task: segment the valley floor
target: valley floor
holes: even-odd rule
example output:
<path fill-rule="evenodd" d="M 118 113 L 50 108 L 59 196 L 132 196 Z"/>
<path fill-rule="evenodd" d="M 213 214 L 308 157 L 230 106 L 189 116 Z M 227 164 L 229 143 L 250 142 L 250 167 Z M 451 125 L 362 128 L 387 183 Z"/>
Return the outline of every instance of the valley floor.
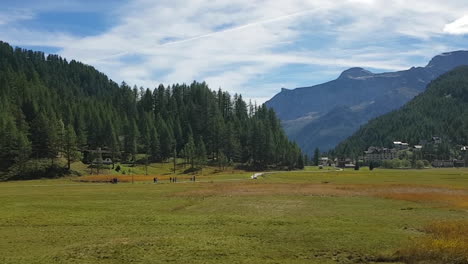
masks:
<path fill-rule="evenodd" d="M 73 178 L 0 183 L 0 263 L 240 263 L 419 263 L 467 263 L 468 259 L 468 169 L 388 170 L 335 171 L 310 169 L 309 171 L 265 174 L 256 180 L 249 179 L 252 173 L 236 171 L 209 173 L 198 177 L 195 183 L 184 180 L 173 184 L 163 177 L 157 185 L 147 178 L 133 184 L 126 182 L 116 184 L 87 182 L 80 178 Z"/>

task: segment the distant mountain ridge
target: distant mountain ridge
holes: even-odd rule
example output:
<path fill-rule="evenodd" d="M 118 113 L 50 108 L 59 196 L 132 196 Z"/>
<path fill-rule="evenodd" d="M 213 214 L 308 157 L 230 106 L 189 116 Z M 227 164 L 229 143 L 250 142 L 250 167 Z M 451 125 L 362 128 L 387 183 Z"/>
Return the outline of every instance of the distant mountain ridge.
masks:
<path fill-rule="evenodd" d="M 380 73 L 376 74 L 362 68 L 357 67 L 346 70 L 335 80 L 326 83 L 308 87 L 297 88 L 292 90 L 283 89 L 265 104 L 274 109 L 282 121 L 284 127 L 290 139 L 295 140 L 305 152 L 311 154 L 314 148 L 318 147 L 322 150 L 328 150 L 334 148 L 337 144 L 351 135 L 369 120 L 399 108 L 423 91 L 430 82 L 444 73 L 462 65 L 468 65 L 468 51 L 456 51 L 441 54 L 435 57 L 424 67 L 413 67 L 407 70 L 394 72 Z"/>
<path fill-rule="evenodd" d="M 444 74 L 432 82 L 424 92 L 417 96 L 398 110 L 385 114 L 370 121 L 350 137 L 339 144 L 335 149 L 335 153 L 340 156 L 348 156 L 355 157 L 362 154 L 364 150 L 371 146 L 384 147 L 391 147 L 393 141 L 401 140 L 409 143 L 413 145 L 436 136 L 442 138 L 442 142 L 446 145 L 451 145 L 453 150 L 459 145 L 464 146 L 468 144 L 468 66 L 462 66 Z"/>

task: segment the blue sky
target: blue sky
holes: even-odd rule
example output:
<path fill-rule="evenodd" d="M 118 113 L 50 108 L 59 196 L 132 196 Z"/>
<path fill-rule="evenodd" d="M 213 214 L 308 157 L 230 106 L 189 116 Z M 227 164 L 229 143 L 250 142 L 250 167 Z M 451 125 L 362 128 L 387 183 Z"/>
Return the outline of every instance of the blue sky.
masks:
<path fill-rule="evenodd" d="M 455 50 L 468 49 L 468 6 L 465 0 L 386 1 L 382 0 L 291 0 L 287 1 L 271 0 L 111 0 L 27 0 L 21 1 L 1 0 L 0 21 L 0 39 L 13 45 L 62 55 L 68 59 L 75 59 L 94 66 L 118 83 L 124 80 L 129 84 L 152 88 L 160 84 L 189 83 L 194 80 L 205 81 L 214 89 L 220 87 L 231 92 L 241 93 L 246 97 L 261 102 L 269 99 L 283 87 L 290 88 L 309 86 L 337 78 L 342 70 L 352 67 L 363 67 L 374 72 L 401 70 L 416 66 L 423 66 L 434 56 L 440 53 Z"/>

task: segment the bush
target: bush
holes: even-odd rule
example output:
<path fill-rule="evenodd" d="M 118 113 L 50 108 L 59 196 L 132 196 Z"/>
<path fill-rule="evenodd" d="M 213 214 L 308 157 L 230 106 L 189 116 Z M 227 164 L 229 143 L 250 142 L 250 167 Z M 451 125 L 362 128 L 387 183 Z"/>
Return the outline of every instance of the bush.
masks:
<path fill-rule="evenodd" d="M 409 160 L 405 159 L 403 159 L 402 161 L 401 159 L 400 166 L 403 168 L 411 168 L 411 162 Z"/>
<path fill-rule="evenodd" d="M 420 160 L 417 160 L 415 163 L 415 168 L 418 169 L 423 169 L 425 166 L 424 162 Z"/>
<path fill-rule="evenodd" d="M 411 165 L 411 163 L 407 160 L 394 159 L 392 160 L 387 160 L 383 161 L 382 165 L 384 168 L 393 169 L 405 167 L 410 167 Z"/>
<path fill-rule="evenodd" d="M 431 165 L 429 161 L 427 160 L 423 160 L 424 166 L 425 167 L 430 167 Z"/>
<path fill-rule="evenodd" d="M 384 160 L 382 164 L 383 169 L 384 168 L 388 168 L 387 169 L 393 168 L 393 162 L 390 160 Z"/>
<path fill-rule="evenodd" d="M 118 166 L 115 168 L 116 173 L 117 171 L 118 173 L 121 169 L 120 165 L 116 165 Z"/>

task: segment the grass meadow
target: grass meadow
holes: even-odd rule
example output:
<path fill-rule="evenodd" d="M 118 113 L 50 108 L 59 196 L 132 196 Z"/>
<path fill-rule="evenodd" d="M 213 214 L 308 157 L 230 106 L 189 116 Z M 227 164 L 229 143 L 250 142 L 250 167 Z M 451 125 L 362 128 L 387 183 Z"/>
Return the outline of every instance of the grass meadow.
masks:
<path fill-rule="evenodd" d="M 122 182 L 118 184 L 105 183 L 103 178 L 114 176 L 112 172 L 99 176 L 93 175 L 58 179 L 0 183 L 0 263 L 250 263 L 468 263 L 468 169 L 378 170 L 370 171 L 366 169 L 338 171 L 309 168 L 305 171 L 269 173 L 254 181 L 249 178 L 251 173 L 233 170 L 220 171 L 214 168 L 207 168 L 197 178 L 197 183 L 190 182 L 177 170 L 178 183 L 169 183 L 170 171 L 169 165 L 153 165 L 149 176 L 135 169 L 134 184 L 129 181 L 130 175 L 120 175 Z M 158 184 L 151 183 L 155 175 L 160 180 Z"/>

